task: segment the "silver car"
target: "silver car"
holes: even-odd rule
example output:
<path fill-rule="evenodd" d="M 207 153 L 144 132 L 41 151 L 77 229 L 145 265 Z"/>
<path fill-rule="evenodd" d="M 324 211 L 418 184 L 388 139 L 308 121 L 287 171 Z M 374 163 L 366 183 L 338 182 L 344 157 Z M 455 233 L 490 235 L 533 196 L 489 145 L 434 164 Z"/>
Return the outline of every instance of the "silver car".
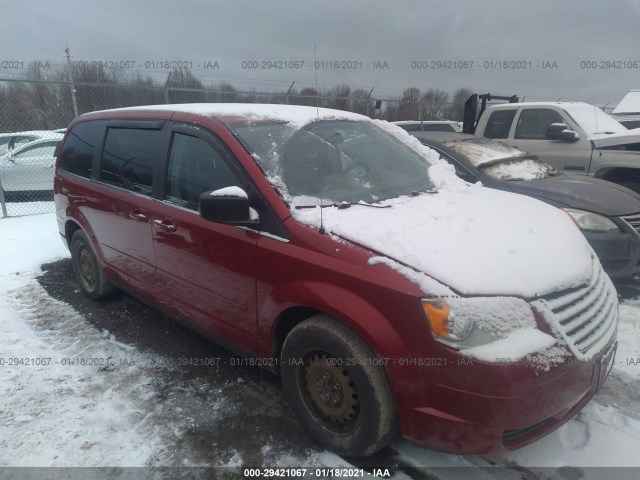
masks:
<path fill-rule="evenodd" d="M 54 166 L 56 159 L 57 149 L 64 135 L 57 133 L 48 132 L 47 138 L 42 138 L 22 145 L 0 156 L 0 184 L 5 192 L 42 191 L 52 191 L 53 187 Z"/>

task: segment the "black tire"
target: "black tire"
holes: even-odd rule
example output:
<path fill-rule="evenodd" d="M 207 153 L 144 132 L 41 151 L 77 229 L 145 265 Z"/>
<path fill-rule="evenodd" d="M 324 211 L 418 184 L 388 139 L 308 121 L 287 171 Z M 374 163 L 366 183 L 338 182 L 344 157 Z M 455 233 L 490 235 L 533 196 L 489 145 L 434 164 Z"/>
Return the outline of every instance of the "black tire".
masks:
<path fill-rule="evenodd" d="M 75 277 L 83 292 L 92 299 L 97 300 L 105 298 L 112 294 L 115 289 L 111 283 L 107 279 L 94 251 L 92 244 L 84 233 L 80 229 L 73 234 L 71 242 L 71 249 L 72 263 Z"/>
<path fill-rule="evenodd" d="M 281 356 L 281 375 L 288 400 L 308 434 L 322 446 L 344 456 L 371 456 L 392 441 L 398 432 L 398 421 L 394 395 L 381 360 L 371 350 L 356 334 L 339 322 L 325 315 L 317 315 L 300 323 L 289 334 L 284 343 Z"/>

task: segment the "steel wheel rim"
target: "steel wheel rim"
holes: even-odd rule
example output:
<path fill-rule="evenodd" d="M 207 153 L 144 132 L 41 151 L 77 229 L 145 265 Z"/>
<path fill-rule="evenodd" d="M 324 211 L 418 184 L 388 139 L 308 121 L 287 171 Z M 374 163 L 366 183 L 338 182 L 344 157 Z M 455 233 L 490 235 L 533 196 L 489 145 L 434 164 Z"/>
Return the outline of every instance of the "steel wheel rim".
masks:
<path fill-rule="evenodd" d="M 301 392 L 307 407 L 317 419 L 322 421 L 325 425 L 336 431 L 342 431 L 351 430 L 360 418 L 360 400 L 353 378 L 343 362 L 322 351 L 314 351 L 308 353 L 304 358 L 304 365 L 299 370 L 301 382 Z"/>
<path fill-rule="evenodd" d="M 94 262 L 91 254 L 86 246 L 82 245 L 79 249 L 78 254 L 78 267 L 81 281 L 87 290 L 94 290 L 96 283 L 96 274 Z"/>

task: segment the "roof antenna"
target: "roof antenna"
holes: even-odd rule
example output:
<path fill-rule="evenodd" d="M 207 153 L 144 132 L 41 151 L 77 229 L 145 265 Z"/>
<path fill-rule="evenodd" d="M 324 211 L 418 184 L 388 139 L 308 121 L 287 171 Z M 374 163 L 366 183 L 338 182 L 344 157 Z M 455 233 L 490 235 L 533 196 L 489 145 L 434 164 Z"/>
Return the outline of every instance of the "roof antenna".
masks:
<path fill-rule="evenodd" d="M 320 222 L 319 233 L 323 235 L 327 233 L 326 232 L 323 222 L 323 200 L 322 181 L 323 177 L 324 163 L 321 157 L 320 170 L 320 190 L 319 194 L 320 202 Z M 318 67 L 316 47 L 314 44 L 314 59 L 315 81 L 316 107 L 317 120 L 319 120 L 319 103 L 318 80 Z"/>

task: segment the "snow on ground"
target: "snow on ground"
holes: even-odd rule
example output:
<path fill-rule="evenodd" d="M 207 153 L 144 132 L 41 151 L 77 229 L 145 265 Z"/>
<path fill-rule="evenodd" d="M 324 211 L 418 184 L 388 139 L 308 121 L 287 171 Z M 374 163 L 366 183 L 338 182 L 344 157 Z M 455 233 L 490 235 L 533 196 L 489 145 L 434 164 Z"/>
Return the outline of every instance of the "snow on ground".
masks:
<path fill-rule="evenodd" d="M 92 365 L 63 365 L 78 358 L 146 358 L 137 348 L 116 341 L 110 332 L 98 330 L 70 306 L 52 299 L 34 278 L 41 263 L 69 256 L 59 237 L 54 214 L 0 219 L 0 361 L 5 362 L 0 368 L 0 466 L 164 466 L 189 423 L 177 414 L 175 405 L 163 408 L 155 398 L 153 383 L 159 367 Z M 640 412 L 638 408 L 640 368 L 640 298 L 622 301 L 616 363 L 601 396 L 592 401 L 579 415 L 554 433 L 529 446 L 501 457 L 502 462 L 522 466 L 532 471 L 545 467 L 569 466 L 582 472 L 584 479 L 603 473 L 580 470 L 590 466 L 640 466 Z M 449 455 L 421 448 L 399 439 L 393 444 L 401 468 L 432 469 L 436 467 L 464 467 L 486 465 L 480 457 Z M 310 452 L 306 455 L 291 454 L 265 437 L 264 467 L 314 467 L 349 466 L 349 462 L 329 452 Z M 238 471 L 245 461 L 240 452 L 234 451 L 216 464 Z M 444 478 L 464 478 L 458 470 L 449 468 L 437 472 Z M 220 402 L 211 409 L 222 412 L 231 409 L 219 388 Z M 8 365 L 14 358 L 25 359 L 30 365 Z M 401 470 L 394 475 L 397 480 L 408 478 Z M 485 472 L 485 479 L 494 476 Z M 171 466 L 181 465 L 172 460 Z"/>
<path fill-rule="evenodd" d="M 0 290 L 0 363 L 0 465 L 21 466 L 142 466 L 160 447 L 154 439 L 153 431 L 145 426 L 145 412 L 142 406 L 150 394 L 148 386 L 152 381 L 141 368 L 115 369 L 102 360 L 131 354 L 130 347 L 114 341 L 108 332 L 97 331 L 70 307 L 61 303 L 57 305 L 58 319 L 40 317 L 37 310 L 22 305 L 22 300 L 42 296 L 41 287 L 32 280 L 41 263 L 69 255 L 59 238 L 54 214 L 43 215 L 0 220 L 1 235 Z M 80 359 L 96 359 L 97 365 L 78 365 Z"/>

